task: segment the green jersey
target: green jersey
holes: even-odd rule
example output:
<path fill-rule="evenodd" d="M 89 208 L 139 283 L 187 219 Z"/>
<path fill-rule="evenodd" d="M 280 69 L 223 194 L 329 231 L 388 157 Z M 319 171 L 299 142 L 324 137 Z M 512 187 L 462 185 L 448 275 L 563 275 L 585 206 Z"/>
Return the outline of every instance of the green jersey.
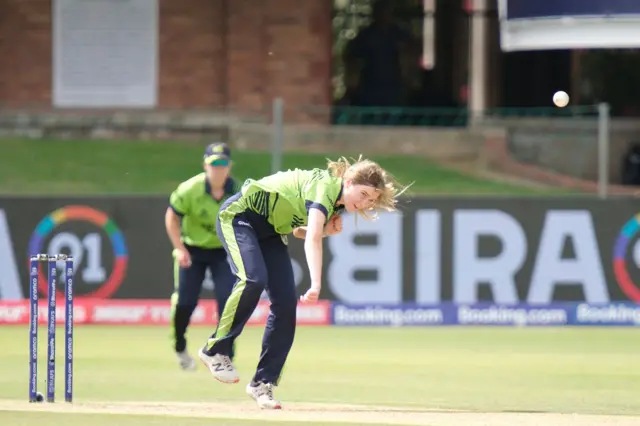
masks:
<path fill-rule="evenodd" d="M 225 184 L 223 197 L 219 200 L 214 199 L 211 187 L 204 172 L 180 184 L 170 197 L 170 206 L 174 212 L 182 218 L 181 229 L 182 240 L 184 244 L 207 249 L 223 247 L 216 233 L 216 222 L 219 210 L 224 201 L 241 190 L 233 179 L 229 178 Z"/>
<path fill-rule="evenodd" d="M 243 195 L 239 201 L 241 207 L 255 212 L 266 218 L 278 234 L 288 234 L 292 232 L 293 228 L 308 225 L 308 213 L 311 208 L 316 208 L 322 211 L 328 220 L 340 210 L 336 205 L 342 194 L 342 179 L 332 176 L 329 171 L 320 169 L 306 170 L 295 169 L 277 173 L 258 180 L 249 179 L 243 184 L 242 191 Z"/>

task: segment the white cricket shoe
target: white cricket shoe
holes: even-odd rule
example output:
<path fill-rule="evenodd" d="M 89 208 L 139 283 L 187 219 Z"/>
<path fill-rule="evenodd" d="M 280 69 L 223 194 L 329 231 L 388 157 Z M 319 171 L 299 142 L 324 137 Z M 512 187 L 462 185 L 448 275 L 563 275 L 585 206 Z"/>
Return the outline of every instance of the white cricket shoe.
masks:
<path fill-rule="evenodd" d="M 273 394 L 273 390 L 275 386 L 272 384 L 259 383 L 257 386 L 252 386 L 250 382 L 246 388 L 247 394 L 253 398 L 261 409 L 281 409 L 282 407 L 281 402 L 276 399 Z"/>
<path fill-rule="evenodd" d="M 210 356 L 205 353 L 203 349 L 199 349 L 199 357 L 215 378 L 219 381 L 225 383 L 235 383 L 239 382 L 239 376 L 229 356 L 218 354 L 213 355 L 215 356 Z"/>
<path fill-rule="evenodd" d="M 179 365 L 183 370 L 191 371 L 196 369 L 196 362 L 192 356 L 185 350 L 181 352 L 176 352 L 176 355 L 178 359 Z"/>

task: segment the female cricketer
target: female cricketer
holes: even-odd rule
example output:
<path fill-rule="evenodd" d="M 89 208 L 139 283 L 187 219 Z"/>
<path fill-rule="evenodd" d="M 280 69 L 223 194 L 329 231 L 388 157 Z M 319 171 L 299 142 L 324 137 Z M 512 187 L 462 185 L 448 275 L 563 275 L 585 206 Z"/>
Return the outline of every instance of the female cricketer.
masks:
<path fill-rule="evenodd" d="M 216 232 L 216 220 L 221 204 L 241 189 L 230 176 L 231 160 L 228 145 L 221 143 L 215 143 L 207 146 L 204 156 L 203 172 L 180 184 L 170 197 L 170 204 L 165 215 L 166 231 L 173 246 L 174 268 L 174 291 L 171 298 L 172 306 L 172 329 L 173 343 L 180 367 L 185 370 L 195 370 L 195 362 L 186 349 L 186 331 L 199 300 L 207 267 L 214 281 L 219 317 L 231 292 L 235 279 L 227 260 L 227 255 Z"/>
<path fill-rule="evenodd" d="M 328 164 L 328 169 L 292 170 L 277 173 L 258 180 L 246 180 L 241 192 L 228 199 L 221 208 L 217 223 L 218 234 L 229 256 L 236 280 L 215 332 L 198 354 L 217 380 L 226 383 L 237 383 L 240 379 L 230 356 L 234 341 L 240 334 L 257 305 L 263 289 L 267 290 L 271 305 L 262 344 L 262 350 L 256 373 L 245 390 L 263 409 L 280 409 L 282 404 L 273 396 L 273 388 L 278 385 L 282 370 L 294 340 L 297 302 L 293 271 L 286 244 L 286 235 L 290 233 L 305 239 L 304 247 L 311 279 L 311 288 L 299 299 L 304 303 L 312 303 L 318 300 L 321 288 L 322 256 L 322 237 L 338 234 L 342 229 L 341 211 L 357 212 L 369 220 L 375 218 L 375 210 L 396 211 L 397 198 L 402 192 L 393 178 L 375 162 L 359 159 L 351 164 L 344 158 Z"/>

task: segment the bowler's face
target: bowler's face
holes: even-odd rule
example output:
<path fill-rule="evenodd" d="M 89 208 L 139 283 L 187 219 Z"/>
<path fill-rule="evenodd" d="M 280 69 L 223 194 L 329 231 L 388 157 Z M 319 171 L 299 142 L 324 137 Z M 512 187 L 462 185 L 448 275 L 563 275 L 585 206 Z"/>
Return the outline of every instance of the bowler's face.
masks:
<path fill-rule="evenodd" d="M 345 182 L 344 195 L 344 200 L 345 210 L 348 212 L 353 212 L 372 209 L 380 196 L 379 192 L 373 187 L 365 185 L 354 185 L 350 182 Z"/>

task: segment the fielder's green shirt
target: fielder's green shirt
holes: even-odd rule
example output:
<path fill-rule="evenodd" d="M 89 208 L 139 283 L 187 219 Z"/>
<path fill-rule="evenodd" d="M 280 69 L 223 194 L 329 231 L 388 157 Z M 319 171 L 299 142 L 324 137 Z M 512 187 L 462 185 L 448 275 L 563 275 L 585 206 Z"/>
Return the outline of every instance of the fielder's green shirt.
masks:
<path fill-rule="evenodd" d="M 258 180 L 248 179 L 242 187 L 242 197 L 238 202 L 240 207 L 249 209 L 265 217 L 274 228 L 277 233 L 285 235 L 291 233 L 294 227 L 307 226 L 309 209 L 316 208 L 322 211 L 328 219 L 340 210 L 336 205 L 342 194 L 342 179 L 331 175 L 330 171 L 320 169 L 304 170 L 296 169 L 277 173 Z"/>
<path fill-rule="evenodd" d="M 226 199 L 240 191 L 240 188 L 233 179 L 229 178 L 225 184 L 223 197 L 219 201 L 213 198 L 211 187 L 204 172 L 180 184 L 170 197 L 170 206 L 176 214 L 182 218 L 181 233 L 183 243 L 188 245 L 207 249 L 212 248 L 222 248 L 223 246 L 216 233 L 216 221 L 220 208 Z"/>

